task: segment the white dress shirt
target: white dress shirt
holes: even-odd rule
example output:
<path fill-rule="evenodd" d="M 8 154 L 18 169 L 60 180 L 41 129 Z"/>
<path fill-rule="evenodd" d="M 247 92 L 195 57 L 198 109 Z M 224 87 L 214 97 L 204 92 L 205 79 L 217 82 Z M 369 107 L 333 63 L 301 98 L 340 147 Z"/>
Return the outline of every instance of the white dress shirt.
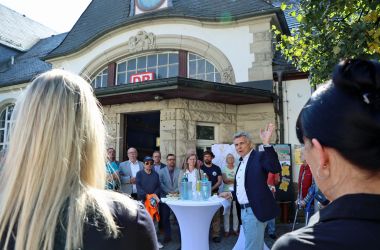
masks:
<path fill-rule="evenodd" d="M 189 170 L 186 170 L 186 172 L 188 175 L 188 181 L 191 182 L 192 182 L 192 190 L 194 191 L 196 190 L 197 174 L 196 172 L 198 171 L 195 169 L 194 168 L 192 172 L 189 172 Z"/>
<path fill-rule="evenodd" d="M 246 167 L 249 157 L 253 150 L 253 148 L 248 154 L 244 156 L 242 162 L 241 160 L 240 166 L 236 174 L 236 194 L 239 204 L 245 204 L 249 203 L 249 202 L 245 188 L 245 173 Z"/>
<path fill-rule="evenodd" d="M 136 177 L 137 172 L 141 169 L 140 168 L 138 161 L 137 161 L 134 163 L 133 164 L 130 160 L 130 164 L 132 175 L 132 177 Z M 133 184 L 133 188 L 132 193 L 137 193 L 137 189 L 135 184 Z"/>

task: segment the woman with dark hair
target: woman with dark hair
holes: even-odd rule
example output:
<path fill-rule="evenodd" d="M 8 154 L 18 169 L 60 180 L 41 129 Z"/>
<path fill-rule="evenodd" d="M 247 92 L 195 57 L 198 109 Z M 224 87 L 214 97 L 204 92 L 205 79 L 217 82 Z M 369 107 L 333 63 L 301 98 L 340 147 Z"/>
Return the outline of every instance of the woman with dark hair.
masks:
<path fill-rule="evenodd" d="M 380 63 L 363 60 L 347 60 L 337 65 L 333 73 L 332 82 L 319 88 L 312 96 L 302 110 L 298 118 L 296 127 L 298 140 L 305 145 L 305 157 L 312 170 L 316 183 L 320 189 L 331 202 L 329 205 L 313 216 L 307 226 L 296 231 L 286 234 L 277 241 L 272 249 L 276 250 L 293 249 L 345 249 L 379 249 L 380 223 Z"/>

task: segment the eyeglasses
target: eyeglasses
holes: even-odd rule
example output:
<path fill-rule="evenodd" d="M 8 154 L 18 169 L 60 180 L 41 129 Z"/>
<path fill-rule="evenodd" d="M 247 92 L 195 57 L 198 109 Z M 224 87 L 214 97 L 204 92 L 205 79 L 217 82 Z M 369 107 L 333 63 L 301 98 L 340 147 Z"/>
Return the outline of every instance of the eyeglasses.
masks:
<path fill-rule="evenodd" d="M 153 165 L 153 162 L 148 161 L 150 162 L 146 162 L 143 164 L 148 165 Z"/>
<path fill-rule="evenodd" d="M 168 160 L 172 161 L 170 160 L 175 160 L 175 158 L 170 158 L 166 160 L 170 161 Z"/>

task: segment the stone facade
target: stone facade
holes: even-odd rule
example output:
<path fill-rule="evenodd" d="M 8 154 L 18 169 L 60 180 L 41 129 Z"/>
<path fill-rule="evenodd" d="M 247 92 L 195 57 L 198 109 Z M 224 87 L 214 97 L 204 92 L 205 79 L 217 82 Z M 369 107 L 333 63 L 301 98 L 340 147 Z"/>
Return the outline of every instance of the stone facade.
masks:
<path fill-rule="evenodd" d="M 262 104 L 255 104 L 241 105 L 237 106 L 237 131 L 245 131 L 249 132 L 252 136 L 254 144 L 260 144 L 261 140 L 259 135 L 260 133 L 260 129 L 264 129 L 266 125 L 270 122 L 275 124 L 275 115 L 273 105 L 272 103 L 266 103 Z M 272 140 L 271 143 L 275 143 L 276 139 L 276 136 L 272 136 Z"/>
<path fill-rule="evenodd" d="M 253 54 L 254 61 L 252 63 L 252 67 L 248 69 L 248 77 L 250 81 L 262 80 L 266 80 L 273 79 L 272 63 L 273 55 L 272 34 L 270 26 L 270 20 L 265 20 L 265 18 L 262 22 L 258 22 L 254 24 L 250 25 L 250 33 L 252 33 L 252 42 L 250 45 L 250 53 Z"/>
<path fill-rule="evenodd" d="M 115 147 L 118 153 L 117 158 L 122 159 L 124 132 L 124 125 L 123 120 L 124 114 L 147 111 L 160 111 L 160 149 L 164 157 L 169 153 L 175 153 L 177 157 L 177 163 L 180 164 L 183 160 L 187 149 L 196 147 L 197 143 L 196 134 L 196 126 L 198 122 L 204 122 L 217 125 L 218 127 L 216 138 L 216 143 L 231 143 L 233 134 L 238 130 L 245 130 L 252 133 L 255 142 L 259 142 L 258 132 L 269 122 L 274 122 L 273 104 L 233 105 L 210 102 L 181 99 L 168 100 L 112 105 L 103 107 L 106 127 L 107 125 L 108 139 L 107 146 L 111 147 Z"/>

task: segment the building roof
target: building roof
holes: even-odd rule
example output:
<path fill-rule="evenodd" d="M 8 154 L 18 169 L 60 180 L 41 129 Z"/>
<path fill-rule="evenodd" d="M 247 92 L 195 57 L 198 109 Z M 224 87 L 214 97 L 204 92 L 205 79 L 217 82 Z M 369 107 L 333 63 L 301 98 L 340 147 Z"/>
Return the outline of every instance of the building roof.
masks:
<path fill-rule="evenodd" d="M 14 63 L 12 64 L 8 61 L 0 65 L 0 87 L 2 87 L 24 83 L 29 81 L 39 74 L 51 69 L 52 68 L 51 64 L 44 61 L 41 58 L 45 56 L 53 49 L 59 45 L 62 41 L 67 34 L 68 33 L 63 33 L 63 34 L 52 36 L 48 38 L 42 39 L 37 43 L 28 51 L 20 54 L 14 58 Z"/>
<path fill-rule="evenodd" d="M 16 49 L 20 51 L 26 51 L 42 38 L 48 37 L 57 33 L 49 28 L 15 11 L 10 9 L 0 3 L 0 43 L 8 47 Z"/>
<path fill-rule="evenodd" d="M 289 74 L 293 74 L 296 75 L 296 78 L 307 78 L 307 73 L 300 72 L 292 63 L 286 60 L 280 51 L 276 50 L 272 61 L 273 68 L 273 72 L 280 72 L 278 71 L 286 72 L 289 76 Z M 288 9 L 284 10 L 284 14 L 286 19 L 287 24 L 290 30 L 297 30 L 299 24 L 295 17 L 291 16 L 290 13 L 298 8 L 298 5 L 300 0 L 287 0 L 288 4 L 292 4 L 293 5 L 293 9 Z M 279 7 L 283 1 L 284 0 L 275 0 L 274 2 L 273 0 L 273 5 Z M 275 76 L 275 79 L 277 79 L 277 76 Z"/>
<path fill-rule="evenodd" d="M 271 90 L 227 84 L 191 79 L 180 77 L 171 77 L 173 78 L 160 79 L 134 84 L 127 84 L 110 87 L 95 89 L 95 94 L 102 105 L 108 105 L 137 102 L 179 98 L 216 102 L 238 105 L 244 104 L 265 103 L 273 102 L 276 96 Z"/>
<path fill-rule="evenodd" d="M 213 22 L 233 21 L 272 13 L 276 14 L 285 33 L 289 32 L 284 15 L 280 8 L 272 5 L 263 0 L 177 0 L 173 0 L 170 7 L 152 12 L 131 16 L 130 0 L 93 0 L 82 14 L 61 45 L 51 52 L 46 58 L 52 58 L 69 54 L 78 51 L 99 37 L 111 31 L 120 27 L 134 24 L 141 21 L 168 18 L 182 18 Z"/>

